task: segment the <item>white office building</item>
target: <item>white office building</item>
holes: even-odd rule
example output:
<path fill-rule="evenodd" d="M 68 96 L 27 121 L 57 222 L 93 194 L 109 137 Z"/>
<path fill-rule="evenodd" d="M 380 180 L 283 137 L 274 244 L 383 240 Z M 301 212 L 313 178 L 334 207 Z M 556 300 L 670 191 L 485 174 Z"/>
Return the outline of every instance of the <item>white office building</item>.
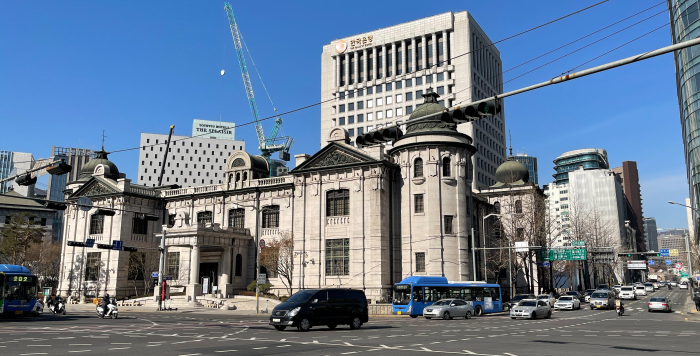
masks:
<path fill-rule="evenodd" d="M 0 151 L 0 179 L 2 179 L 25 172 L 31 169 L 35 162 L 33 155 L 29 153 L 6 151 Z M 23 186 L 16 183 L 16 180 L 0 183 L 0 193 L 5 193 L 11 190 L 25 197 L 34 197 L 34 193 L 35 185 Z"/>
<path fill-rule="evenodd" d="M 440 95 L 438 99 L 441 105 L 451 106 L 491 96 L 502 92 L 502 66 L 499 52 L 495 46 L 484 47 L 492 42 L 467 11 L 453 13 L 449 12 L 389 27 L 334 40 L 323 47 L 321 75 L 321 142 L 325 141 L 333 127 L 341 127 L 347 130 L 352 137 L 404 120 L 423 102 L 422 94 L 430 90 Z M 498 166 L 506 160 L 504 111 L 499 115 L 459 125 L 458 131 L 473 137 L 477 152 L 472 156 L 473 178 L 472 188 L 486 188 L 496 183 L 495 172 Z M 467 52 L 471 54 L 451 59 Z"/>
<path fill-rule="evenodd" d="M 223 171 L 228 157 L 235 151 L 245 151 L 245 142 L 240 140 L 218 139 L 199 137 L 177 136 L 173 134 L 163 178 L 163 185 L 169 185 L 176 184 L 182 187 L 189 187 L 214 184 L 220 184 L 224 182 Z M 168 138 L 168 134 L 161 134 L 141 133 L 138 168 L 137 184 L 151 187 L 157 186 Z"/>

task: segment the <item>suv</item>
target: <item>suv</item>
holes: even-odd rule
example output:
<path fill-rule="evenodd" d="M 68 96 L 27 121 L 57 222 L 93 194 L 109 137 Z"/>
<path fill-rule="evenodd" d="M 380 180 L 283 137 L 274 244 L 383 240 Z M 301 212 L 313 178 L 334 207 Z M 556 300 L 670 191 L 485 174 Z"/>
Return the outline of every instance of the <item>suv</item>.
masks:
<path fill-rule="evenodd" d="M 615 308 L 615 296 L 614 292 L 607 290 L 597 290 L 591 295 L 591 299 L 590 306 L 591 310 L 596 309 L 603 309 L 601 308 L 611 309 Z"/>
<path fill-rule="evenodd" d="M 630 286 L 622 286 L 619 295 L 619 299 L 625 299 L 636 300 L 637 298 L 634 289 L 634 287 Z"/>
<path fill-rule="evenodd" d="M 598 284 L 597 290 L 608 290 L 610 289 L 608 285 L 606 284 L 600 284 L 599 286 Z"/>
<path fill-rule="evenodd" d="M 334 330 L 337 325 L 349 324 L 351 329 L 357 329 L 368 321 L 368 303 L 364 292 L 360 290 L 344 289 L 335 289 L 315 289 L 298 291 L 283 303 L 276 306 L 271 313 L 269 324 L 274 326 L 279 331 L 285 330 L 288 326 L 297 327 L 299 331 L 308 331 L 312 326 L 325 325 Z"/>
<path fill-rule="evenodd" d="M 645 291 L 648 292 L 654 292 L 655 289 L 654 288 L 653 283 L 644 283 Z"/>

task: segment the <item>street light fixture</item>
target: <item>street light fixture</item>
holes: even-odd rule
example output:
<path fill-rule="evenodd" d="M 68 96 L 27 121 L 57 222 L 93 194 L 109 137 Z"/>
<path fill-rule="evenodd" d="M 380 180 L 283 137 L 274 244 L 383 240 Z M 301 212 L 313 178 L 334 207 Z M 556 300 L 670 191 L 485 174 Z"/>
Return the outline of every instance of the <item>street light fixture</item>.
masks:
<path fill-rule="evenodd" d="M 685 241 L 686 247 L 687 261 L 689 270 L 689 274 L 690 278 L 695 278 L 694 277 L 694 274 L 692 264 L 690 252 L 689 235 L 690 234 L 685 234 Z M 692 209 L 695 213 L 699 212 L 694 208 L 690 206 L 683 204 L 677 203 L 672 201 L 668 201 L 669 204 L 673 204 L 681 206 Z M 691 280 L 691 287 L 692 285 L 692 279 Z"/>

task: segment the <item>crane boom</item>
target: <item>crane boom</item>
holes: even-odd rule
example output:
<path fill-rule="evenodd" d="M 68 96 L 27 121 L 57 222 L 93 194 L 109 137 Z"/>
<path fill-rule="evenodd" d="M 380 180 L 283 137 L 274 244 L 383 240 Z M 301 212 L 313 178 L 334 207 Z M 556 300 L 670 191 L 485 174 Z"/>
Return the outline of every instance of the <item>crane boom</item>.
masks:
<path fill-rule="evenodd" d="M 259 114 L 251 82 L 242 48 L 239 31 L 231 8 L 229 4 L 225 3 L 224 8 L 226 11 L 228 16 L 231 32 L 233 39 L 244 84 L 251 112 L 255 122 L 256 131 L 261 151 L 267 148 L 267 143 L 259 117 Z"/>

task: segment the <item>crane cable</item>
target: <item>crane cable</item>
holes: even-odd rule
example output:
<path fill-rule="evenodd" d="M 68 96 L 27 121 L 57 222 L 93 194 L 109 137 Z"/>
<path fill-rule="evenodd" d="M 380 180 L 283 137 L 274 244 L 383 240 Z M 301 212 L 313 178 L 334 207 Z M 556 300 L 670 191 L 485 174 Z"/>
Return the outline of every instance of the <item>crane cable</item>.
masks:
<path fill-rule="evenodd" d="M 240 31 L 240 29 L 238 29 L 239 35 L 248 55 L 259 78 L 268 98 L 270 101 L 275 113 L 277 113 L 277 110 L 265 85 L 263 81 L 251 54 L 243 37 Z"/>

